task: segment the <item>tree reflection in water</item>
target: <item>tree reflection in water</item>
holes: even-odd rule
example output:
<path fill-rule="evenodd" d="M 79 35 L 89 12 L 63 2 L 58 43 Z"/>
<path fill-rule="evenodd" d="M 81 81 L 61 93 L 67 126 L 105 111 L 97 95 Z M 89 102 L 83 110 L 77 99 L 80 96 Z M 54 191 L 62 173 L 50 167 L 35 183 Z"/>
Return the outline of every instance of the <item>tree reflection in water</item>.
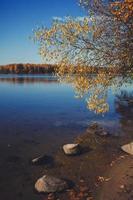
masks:
<path fill-rule="evenodd" d="M 21 84 L 46 83 L 57 83 L 58 81 L 67 83 L 72 85 L 74 89 L 76 98 L 85 98 L 86 100 L 87 108 L 92 111 L 98 114 L 103 114 L 109 111 L 109 105 L 107 101 L 108 97 L 108 93 L 110 89 L 119 91 L 123 85 L 130 84 L 128 83 L 132 84 L 132 79 L 128 77 L 123 77 L 119 75 L 116 75 L 116 73 L 112 73 L 108 71 L 102 70 L 100 70 L 96 73 L 92 71 L 90 73 L 86 72 L 86 68 L 83 68 L 77 67 L 76 70 L 71 67 L 72 68 L 65 70 L 67 71 L 62 70 L 62 68 L 58 70 L 57 76 L 50 75 L 44 76 L 13 76 L 15 75 L 9 76 L 1 76 L 0 78 L 0 82 L 9 82 L 15 84 Z M 128 96 L 128 100 L 129 99 L 129 95 L 127 95 L 126 92 L 121 92 L 121 94 L 117 96 L 116 104 L 119 104 L 119 107 L 126 98 L 125 96 Z M 131 100 L 133 95 L 131 95 L 130 98 Z M 130 109 L 129 105 L 127 109 Z M 130 104 L 132 103 L 127 102 Z"/>
<path fill-rule="evenodd" d="M 133 91 L 130 92 L 125 90 L 122 90 L 119 95 L 116 95 L 115 103 L 115 107 L 118 114 L 119 112 L 120 116 L 120 121 L 122 128 L 126 128 L 127 130 L 127 128 L 131 130 L 133 129 Z"/>
<path fill-rule="evenodd" d="M 47 76 L 33 76 L 35 75 L 31 76 L 32 75 L 28 76 L 20 76 L 14 75 L 16 76 L 9 76 L 11 77 L 3 76 L 5 77 L 0 77 L 0 82 L 8 82 L 14 84 L 26 84 L 24 83 L 28 84 L 43 83 L 57 83 L 57 78 L 54 76 L 51 77 L 51 75 Z"/>
<path fill-rule="evenodd" d="M 109 88 L 110 89 L 118 91 L 117 90 L 119 91 L 123 85 L 131 83 L 132 84 L 131 78 L 127 77 L 123 77 L 119 75 L 114 74 L 109 72 L 103 71 L 100 72 L 100 71 L 96 74 L 87 75 L 89 74 L 79 71 L 79 73 L 76 72 L 76 75 L 74 75 L 69 72 L 64 76 L 61 74 L 59 74 L 59 76 L 60 80 L 69 83 L 67 82 L 71 83 L 74 88 L 76 97 L 79 98 L 85 97 L 86 99 L 87 107 L 88 109 L 93 111 L 98 114 L 103 114 L 109 111 L 109 105 L 107 101 Z"/>

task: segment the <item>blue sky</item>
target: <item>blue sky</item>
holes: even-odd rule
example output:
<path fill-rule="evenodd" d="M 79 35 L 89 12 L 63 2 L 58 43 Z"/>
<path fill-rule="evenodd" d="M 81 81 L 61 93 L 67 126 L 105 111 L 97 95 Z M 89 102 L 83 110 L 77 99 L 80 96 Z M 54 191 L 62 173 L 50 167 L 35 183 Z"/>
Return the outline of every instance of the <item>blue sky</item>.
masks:
<path fill-rule="evenodd" d="M 42 61 L 38 53 L 38 49 L 36 45 L 30 40 L 29 41 L 29 36 L 32 35 L 32 30 L 38 25 L 42 25 L 50 26 L 51 21 L 53 17 L 63 17 L 68 15 L 75 16 L 83 16 L 84 14 L 83 10 L 78 6 L 78 0 L 0 0 L 0 64 L 17 63 L 23 62 L 24 63 L 30 62 L 31 63 L 41 63 Z"/>

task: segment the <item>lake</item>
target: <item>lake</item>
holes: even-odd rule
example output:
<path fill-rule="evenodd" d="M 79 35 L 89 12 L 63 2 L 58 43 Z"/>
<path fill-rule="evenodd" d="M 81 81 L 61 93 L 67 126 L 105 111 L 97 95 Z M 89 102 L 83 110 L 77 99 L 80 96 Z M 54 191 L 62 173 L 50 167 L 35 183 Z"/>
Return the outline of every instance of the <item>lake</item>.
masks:
<path fill-rule="evenodd" d="M 124 85 L 120 89 L 115 91 L 115 88 L 108 88 L 108 98 L 107 100 L 110 106 L 110 111 L 103 115 L 98 115 L 93 112 L 88 110 L 86 106 L 86 102 L 85 98 L 80 99 L 76 99 L 74 90 L 70 84 L 60 83 L 57 81 L 56 77 L 49 75 L 0 75 L 0 169 L 1 167 L 0 174 L 1 182 L 0 187 L 2 200 L 18 199 L 42 199 L 42 197 L 34 192 L 34 182 L 44 171 L 53 174 L 61 175 L 64 174 L 64 168 L 60 165 L 55 167 L 53 171 L 46 169 L 44 170 L 42 166 L 36 167 L 30 164 L 31 159 L 41 154 L 57 155 L 57 160 L 61 158 L 59 150 L 61 150 L 62 145 L 66 143 L 70 143 L 78 136 L 85 132 L 90 124 L 94 122 L 97 122 L 106 128 L 110 133 L 111 137 L 112 147 L 122 144 L 124 140 L 129 140 L 132 138 L 133 122 L 133 105 L 129 98 L 133 95 L 133 85 L 132 83 Z M 67 175 L 67 172 L 65 176 L 73 177 L 73 180 L 77 180 L 80 176 L 76 170 L 74 175 L 70 170 Z M 109 162 L 108 154 L 104 155 L 102 159 L 104 166 Z M 115 155 L 120 151 L 111 149 Z M 67 170 L 71 167 L 69 162 Z M 93 164 L 95 165 L 97 156 L 95 159 Z M 76 158 L 78 163 L 81 158 L 80 159 Z M 91 180 L 95 177 L 92 175 Z M 103 166 L 98 170 L 102 170 Z M 65 160 L 66 163 L 70 161 Z"/>
<path fill-rule="evenodd" d="M 56 77 L 47 75 L 43 76 L 43 75 L 34 76 L 36 75 L 0 75 L 0 110 L 1 130 L 0 132 L 6 134 L 16 131 L 20 133 L 23 131 L 25 134 L 29 134 L 35 131 L 45 131 L 47 127 L 59 127 L 68 129 L 73 127 L 74 129 L 78 130 L 86 128 L 90 123 L 98 121 L 99 122 L 108 125 L 118 126 L 121 118 L 121 113 L 117 112 L 117 107 L 115 99 L 117 94 L 121 94 L 119 90 L 114 93 L 109 88 L 108 93 L 108 102 L 110 106 L 110 111 L 103 115 L 98 115 L 93 112 L 89 111 L 86 106 L 85 98 L 81 99 L 75 98 L 75 93 L 73 89 L 70 84 L 62 84 L 57 81 Z M 126 91 L 132 93 L 132 85 L 130 84 L 126 87 L 122 87 L 121 91 Z"/>

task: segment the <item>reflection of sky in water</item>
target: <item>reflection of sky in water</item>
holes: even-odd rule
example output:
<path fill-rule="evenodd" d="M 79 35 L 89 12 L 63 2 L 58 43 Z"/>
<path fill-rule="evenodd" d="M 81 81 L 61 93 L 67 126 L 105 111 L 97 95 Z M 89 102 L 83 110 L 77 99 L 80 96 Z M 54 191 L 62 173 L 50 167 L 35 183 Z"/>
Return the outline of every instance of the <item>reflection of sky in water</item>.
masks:
<path fill-rule="evenodd" d="M 59 127 L 63 126 L 67 127 L 87 127 L 87 125 L 93 121 L 100 121 L 103 125 L 111 127 L 113 126 L 115 127 L 119 126 L 119 114 L 116 113 L 114 105 L 114 100 L 116 91 L 112 93 L 112 89 L 108 91 L 108 100 L 110 107 L 110 111 L 103 116 L 101 115 L 97 115 L 87 109 L 86 108 L 85 99 L 74 99 L 74 92 L 73 88 L 69 85 L 65 84 L 61 84 L 52 79 L 48 76 L 29 76 L 25 82 L 26 76 L 19 76 L 18 81 L 12 82 L 12 75 L 5 75 L 0 77 L 0 121 L 1 119 L 0 127 L 3 131 L 7 127 L 11 129 L 16 127 L 31 126 L 35 128 L 39 126 L 40 127 L 50 126 Z M 123 88 L 127 90 L 132 89 L 131 85 L 130 87 Z"/>

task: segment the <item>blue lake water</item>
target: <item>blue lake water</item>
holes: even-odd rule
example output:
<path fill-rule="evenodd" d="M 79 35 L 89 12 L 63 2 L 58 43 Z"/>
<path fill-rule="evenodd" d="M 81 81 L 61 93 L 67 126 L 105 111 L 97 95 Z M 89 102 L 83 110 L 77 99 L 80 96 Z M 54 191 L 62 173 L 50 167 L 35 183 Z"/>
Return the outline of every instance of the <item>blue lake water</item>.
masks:
<path fill-rule="evenodd" d="M 111 89 L 109 89 L 108 94 L 108 100 L 110 107 L 109 112 L 103 115 L 98 115 L 93 112 L 87 109 L 85 99 L 76 99 L 74 90 L 70 84 L 62 84 L 58 82 L 54 76 L 46 75 L 39 75 L 35 76 L 31 75 L 0 75 L 0 132 L 5 134 L 8 132 L 12 133 L 14 131 L 24 131 L 28 127 L 28 135 L 32 130 L 37 129 L 43 130 L 47 127 L 55 127 L 73 128 L 80 129 L 85 128 L 91 123 L 95 121 L 99 122 L 104 125 L 117 128 L 120 124 L 119 123 L 121 115 L 117 110 L 115 101 L 117 92 L 113 93 Z M 121 89 L 126 90 L 132 92 L 132 85 L 127 85 L 129 86 Z"/>

